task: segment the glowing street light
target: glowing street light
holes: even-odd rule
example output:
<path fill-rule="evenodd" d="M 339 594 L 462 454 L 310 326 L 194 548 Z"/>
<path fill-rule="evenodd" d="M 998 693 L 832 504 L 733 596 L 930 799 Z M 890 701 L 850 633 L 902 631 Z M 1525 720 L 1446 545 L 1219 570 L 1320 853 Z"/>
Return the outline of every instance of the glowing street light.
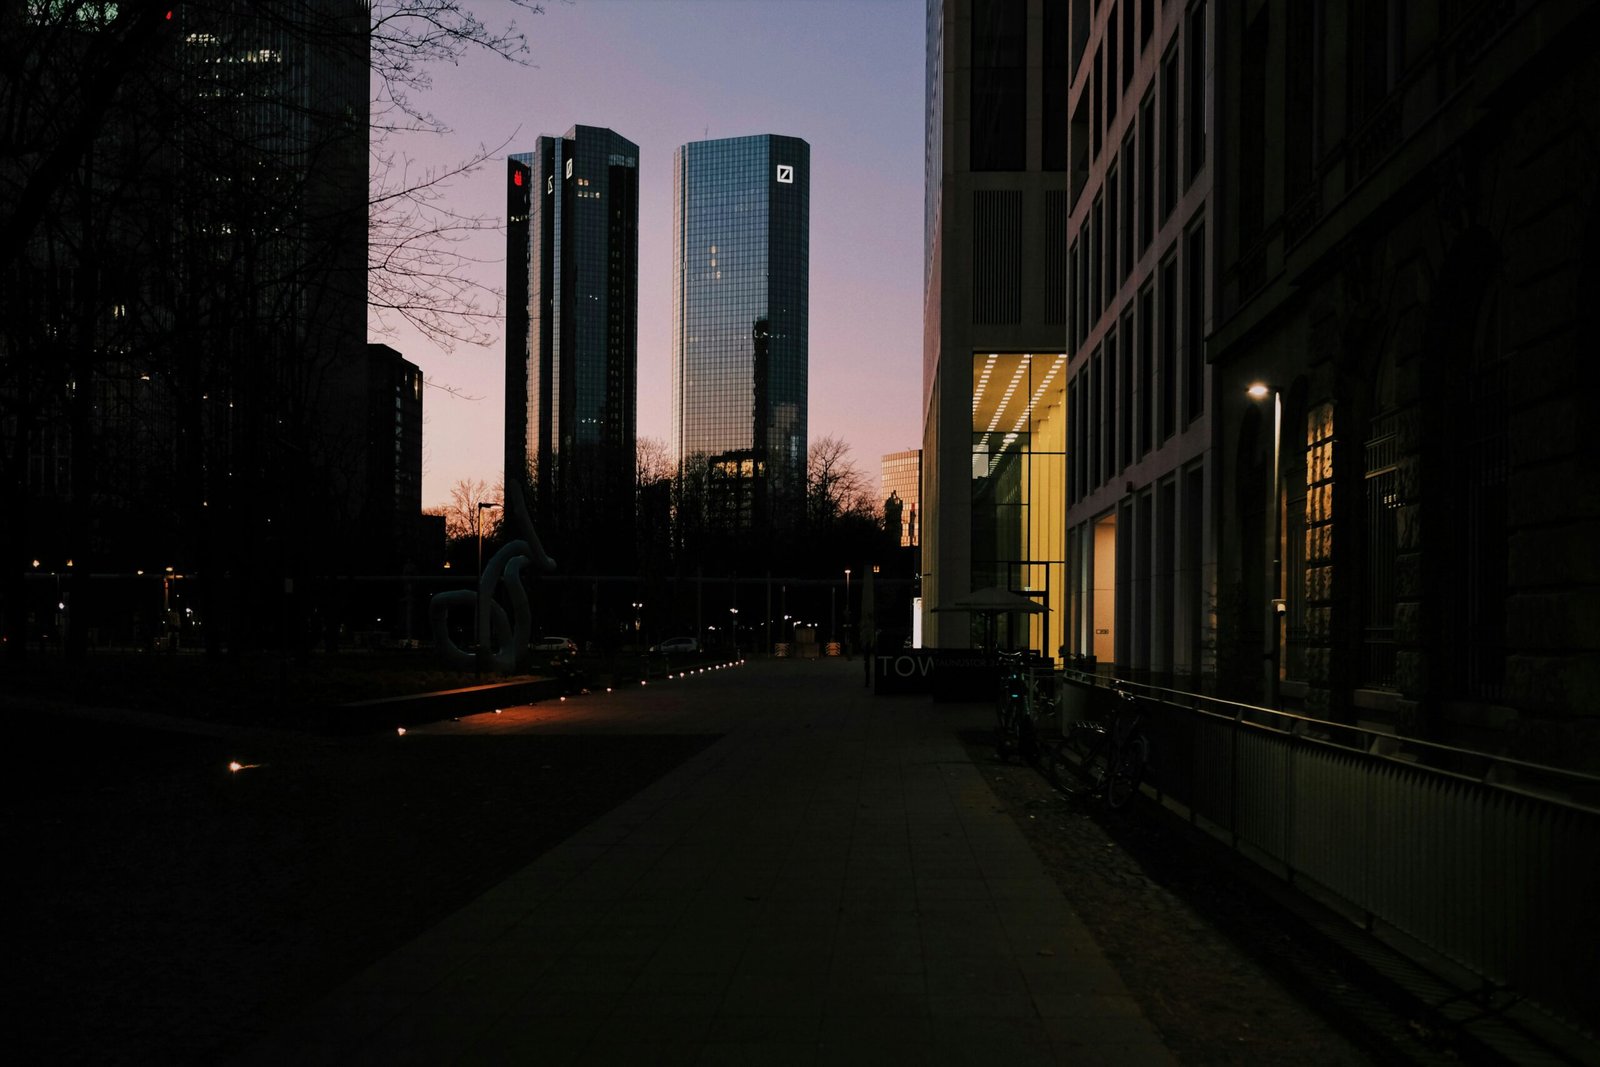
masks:
<path fill-rule="evenodd" d="M 851 631 L 852 619 L 850 587 L 851 583 L 851 568 L 846 568 L 844 572 L 846 581 L 846 601 L 844 609 L 844 624 L 843 645 L 848 659 L 851 637 Z"/>

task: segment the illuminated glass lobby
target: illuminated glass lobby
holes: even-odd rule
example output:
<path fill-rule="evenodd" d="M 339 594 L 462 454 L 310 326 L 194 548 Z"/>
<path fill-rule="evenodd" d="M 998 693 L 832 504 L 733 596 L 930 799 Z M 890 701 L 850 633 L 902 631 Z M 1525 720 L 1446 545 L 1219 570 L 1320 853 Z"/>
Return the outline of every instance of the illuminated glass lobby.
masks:
<path fill-rule="evenodd" d="M 1001 616 L 995 640 L 1001 646 L 1053 649 L 1061 642 L 1067 592 L 1064 565 L 1065 527 L 1065 354 L 987 353 L 972 357 L 972 587 L 976 589 L 994 586 L 1025 593 L 1049 609 L 1046 614 Z"/>

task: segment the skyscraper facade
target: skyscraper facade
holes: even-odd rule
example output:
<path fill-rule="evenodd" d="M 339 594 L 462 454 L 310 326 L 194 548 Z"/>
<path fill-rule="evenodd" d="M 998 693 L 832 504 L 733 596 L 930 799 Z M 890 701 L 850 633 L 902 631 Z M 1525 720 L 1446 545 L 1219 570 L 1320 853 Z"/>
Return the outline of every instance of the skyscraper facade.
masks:
<path fill-rule="evenodd" d="M 631 565 L 633 492 L 636 428 L 638 229 L 638 146 L 608 129 L 578 125 L 560 137 L 540 136 L 533 151 L 508 158 L 507 352 L 505 478 L 523 483 L 541 535 L 559 561 L 590 570 Z"/>
<path fill-rule="evenodd" d="M 708 518 L 716 529 L 769 529 L 800 512 L 803 497 L 807 441 L 809 223 L 809 144 L 792 136 L 758 135 L 690 143 L 677 150 L 674 172 L 674 262 L 672 391 L 673 445 L 682 471 L 703 475 Z"/>

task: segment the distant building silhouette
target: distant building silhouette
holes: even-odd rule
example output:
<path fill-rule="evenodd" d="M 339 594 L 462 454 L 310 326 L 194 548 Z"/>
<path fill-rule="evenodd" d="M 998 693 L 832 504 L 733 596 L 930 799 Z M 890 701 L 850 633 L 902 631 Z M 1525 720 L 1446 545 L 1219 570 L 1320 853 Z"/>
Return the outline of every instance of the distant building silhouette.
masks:
<path fill-rule="evenodd" d="M 913 449 L 883 455 L 881 461 L 882 490 L 885 497 L 895 497 L 900 509 L 900 535 L 898 541 L 901 547 L 920 546 L 921 484 L 921 449 Z"/>
<path fill-rule="evenodd" d="M 539 136 L 534 152 L 510 156 L 507 165 L 508 201 L 505 476 L 527 485 L 534 522 L 551 553 L 567 569 L 625 572 L 634 566 L 639 174 L 637 146 L 609 129 L 577 125 L 561 137 Z"/>
<path fill-rule="evenodd" d="M 424 382 L 421 370 L 388 345 L 369 344 L 362 371 L 363 381 L 351 383 L 350 394 L 364 397 L 364 435 L 360 448 L 352 452 L 346 469 L 357 505 L 358 541 L 374 568 L 393 575 L 422 566 L 422 552 L 418 531 L 422 505 L 422 443 Z"/>

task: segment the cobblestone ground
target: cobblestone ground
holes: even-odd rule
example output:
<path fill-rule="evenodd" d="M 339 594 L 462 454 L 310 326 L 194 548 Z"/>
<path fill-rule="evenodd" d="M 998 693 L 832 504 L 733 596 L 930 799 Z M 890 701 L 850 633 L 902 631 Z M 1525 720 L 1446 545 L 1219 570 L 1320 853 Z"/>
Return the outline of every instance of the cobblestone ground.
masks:
<path fill-rule="evenodd" d="M 1189 831 L 1146 799 L 1137 800 L 1126 813 L 1113 813 L 1089 798 L 1063 794 L 1032 766 L 997 760 L 987 734 L 975 733 L 962 738 L 999 801 L 1012 816 L 1177 1057 L 1186 1064 L 1274 1064 L 1451 1063 L 1473 1058 L 1361 986 L 1360 976 L 1344 972 L 1299 922 L 1232 865 L 1229 856 L 1194 839 Z"/>

